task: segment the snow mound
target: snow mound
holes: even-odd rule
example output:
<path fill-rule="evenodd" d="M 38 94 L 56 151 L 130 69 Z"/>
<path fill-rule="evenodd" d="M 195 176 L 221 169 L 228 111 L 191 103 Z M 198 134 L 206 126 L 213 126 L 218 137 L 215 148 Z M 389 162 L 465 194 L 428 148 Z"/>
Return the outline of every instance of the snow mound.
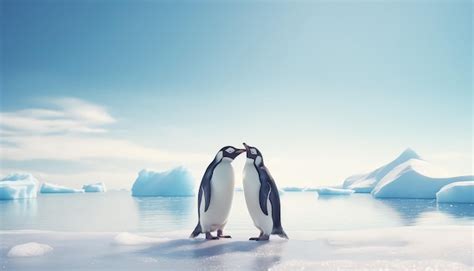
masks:
<path fill-rule="evenodd" d="M 35 198 L 37 194 L 37 190 L 38 182 L 31 174 L 25 173 L 12 173 L 0 180 L 0 200 L 18 199 L 27 198 Z"/>
<path fill-rule="evenodd" d="M 102 182 L 98 183 L 92 184 L 87 184 L 83 185 L 82 189 L 86 192 L 106 192 L 106 188 L 104 183 Z"/>
<path fill-rule="evenodd" d="M 403 153 L 399 155 L 396 159 L 389 163 L 369 173 L 365 174 L 354 175 L 347 178 L 344 182 L 342 188 L 351 189 L 359 193 L 370 193 L 373 189 L 383 177 L 396 167 L 405 162 L 411 159 L 421 159 L 419 155 L 413 150 L 408 147 Z"/>
<path fill-rule="evenodd" d="M 163 172 L 157 172 L 145 169 L 139 172 L 139 175 L 132 187 L 132 196 L 194 196 L 194 181 L 189 171 L 182 167 L 178 167 L 169 171 Z"/>
<path fill-rule="evenodd" d="M 329 187 L 321 187 L 319 188 L 313 188 L 312 190 L 317 192 L 320 195 L 350 195 L 354 193 L 354 190 L 349 189 L 345 189 Z"/>
<path fill-rule="evenodd" d="M 372 195 L 377 198 L 426 198 L 431 199 L 436 198 L 436 194 L 442 187 L 451 183 L 456 182 L 472 180 L 474 176 L 444 177 L 437 177 L 440 176 L 439 171 L 430 164 L 422 160 L 416 159 L 410 159 L 396 167 L 383 177 L 372 191 Z"/>
<path fill-rule="evenodd" d="M 49 183 L 46 182 L 42 184 L 40 191 L 40 193 L 81 193 L 85 191 L 81 189 L 76 189 L 63 186 Z"/>
<path fill-rule="evenodd" d="M 437 202 L 442 203 L 474 203 L 474 181 L 465 181 L 463 182 L 455 182 L 447 185 L 441 188 L 436 194 Z"/>
<path fill-rule="evenodd" d="M 155 238 L 137 235 L 126 232 L 122 232 L 122 233 L 117 234 L 114 239 L 114 244 L 118 245 L 131 246 L 145 245 L 152 244 L 160 243 L 168 240 L 169 239 L 159 238 Z"/>
<path fill-rule="evenodd" d="M 50 252 L 54 249 L 49 245 L 32 242 L 29 243 L 22 244 L 14 246 L 10 249 L 7 255 L 9 257 L 26 257 L 41 256 Z"/>

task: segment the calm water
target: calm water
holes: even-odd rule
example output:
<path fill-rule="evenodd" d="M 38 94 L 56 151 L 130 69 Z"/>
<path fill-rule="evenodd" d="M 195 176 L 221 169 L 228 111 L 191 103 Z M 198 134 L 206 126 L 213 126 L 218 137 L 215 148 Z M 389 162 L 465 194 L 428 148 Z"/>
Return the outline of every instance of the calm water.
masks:
<path fill-rule="evenodd" d="M 40 194 L 37 199 L 27 200 L 0 201 L 0 230 L 29 229 L 64 231 L 153 231 L 192 230 L 197 222 L 196 197 L 167 198 L 163 197 L 153 197 L 133 198 L 127 191 L 111 192 L 104 193 L 66 194 Z M 282 206 L 282 222 L 286 231 L 301 230 L 339 230 L 384 227 L 418 225 L 474 225 L 474 204 L 437 204 L 435 200 L 403 200 L 399 199 L 383 200 L 373 199 L 369 194 L 356 194 L 349 196 L 316 197 L 312 192 L 288 192 L 281 196 Z M 243 192 L 236 192 L 227 229 L 254 229 L 245 205 Z"/>

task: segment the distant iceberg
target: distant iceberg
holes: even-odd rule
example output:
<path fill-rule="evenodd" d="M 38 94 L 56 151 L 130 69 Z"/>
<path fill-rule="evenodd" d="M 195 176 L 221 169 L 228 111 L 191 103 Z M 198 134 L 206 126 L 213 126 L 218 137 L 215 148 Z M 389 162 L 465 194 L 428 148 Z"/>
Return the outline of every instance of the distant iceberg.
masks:
<path fill-rule="evenodd" d="M 437 203 L 474 203 L 474 181 L 465 181 L 463 182 L 455 182 L 447 185 L 441 188 L 439 192 L 436 193 Z"/>
<path fill-rule="evenodd" d="M 38 181 L 31 174 L 27 173 L 12 173 L 0 180 L 0 200 L 20 199 L 25 198 L 35 198 L 37 195 L 37 191 Z"/>
<path fill-rule="evenodd" d="M 86 192 L 106 192 L 106 188 L 104 183 L 102 182 L 98 182 L 100 183 L 91 184 L 87 184 L 83 185 L 82 189 Z"/>
<path fill-rule="evenodd" d="M 378 182 L 376 187 L 372 191 L 372 195 L 377 198 L 426 198 L 431 199 L 436 198 L 436 193 L 444 186 L 456 182 L 473 180 L 473 176 L 445 177 L 440 177 L 442 175 L 436 167 L 435 169 L 432 165 L 425 161 L 417 159 L 411 159 L 394 168 Z"/>
<path fill-rule="evenodd" d="M 157 172 L 145 169 L 139 172 L 139 175 L 132 187 L 132 196 L 194 196 L 194 185 L 195 183 L 189 171 L 183 167 L 178 167 L 169 171 L 163 172 Z"/>
<path fill-rule="evenodd" d="M 383 177 L 396 167 L 411 159 L 421 159 L 419 155 L 413 150 L 408 147 L 404 152 L 399 155 L 396 159 L 389 163 L 369 173 L 365 174 L 360 174 L 351 176 L 347 178 L 344 182 L 342 187 L 346 189 L 351 189 L 359 193 L 370 193 Z"/>
<path fill-rule="evenodd" d="M 41 186 L 40 193 L 81 193 L 85 191 L 81 189 L 68 188 L 70 187 L 68 187 L 59 185 L 45 182 Z"/>
<path fill-rule="evenodd" d="M 329 187 L 322 187 L 318 188 L 312 188 L 311 191 L 315 191 L 319 194 L 317 195 L 350 195 L 354 193 L 354 190 L 349 189 L 345 189 Z"/>
<path fill-rule="evenodd" d="M 305 188 L 301 187 L 283 187 L 282 190 L 286 192 L 301 192 L 305 190 Z"/>

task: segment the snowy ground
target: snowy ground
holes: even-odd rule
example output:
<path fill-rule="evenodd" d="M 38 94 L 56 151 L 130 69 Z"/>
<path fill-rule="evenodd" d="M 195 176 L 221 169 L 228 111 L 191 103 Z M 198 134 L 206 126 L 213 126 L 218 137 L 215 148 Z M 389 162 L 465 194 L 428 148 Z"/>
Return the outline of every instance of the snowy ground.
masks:
<path fill-rule="evenodd" d="M 164 234 L 151 233 L 147 234 L 115 233 L 74 233 L 35 231 L 0 231 L 0 270 L 231 270 L 473 270 L 473 226 L 416 227 L 385 228 L 384 229 L 345 231 L 324 231 L 288 232 L 291 239 L 287 241 L 275 237 L 269 242 L 257 242 L 247 241 L 248 237 L 253 236 L 257 232 L 231 232 L 233 239 L 213 241 L 205 241 L 201 239 L 191 240 L 186 238 L 189 232 L 175 232 Z M 8 257 L 8 252 L 13 246 L 31 242 L 35 242 L 51 246 L 53 250 L 41 256 L 31 257 Z"/>

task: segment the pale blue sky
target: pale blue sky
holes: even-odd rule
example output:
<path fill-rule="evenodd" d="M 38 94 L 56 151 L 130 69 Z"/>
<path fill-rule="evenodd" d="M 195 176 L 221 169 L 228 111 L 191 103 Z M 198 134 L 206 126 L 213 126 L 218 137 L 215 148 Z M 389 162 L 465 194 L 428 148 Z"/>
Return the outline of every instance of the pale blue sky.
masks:
<path fill-rule="evenodd" d="M 2 174 L 14 170 L 32 171 L 43 179 L 76 185 L 89 179 L 101 179 L 113 187 L 129 187 L 140 168 L 149 167 L 160 170 L 179 164 L 186 164 L 198 179 L 219 146 L 245 141 L 260 148 L 273 173 L 282 185 L 315 185 L 340 183 L 345 176 L 373 168 L 387 162 L 408 146 L 417 150 L 421 155 L 441 163 L 449 172 L 466 174 L 472 171 L 472 1 L 335 1 L 257 2 L 238 1 L 197 3 L 189 1 L 5 1 L 1 3 L 1 73 L 2 149 Z M 30 109 L 55 109 L 47 114 Z M 19 127 L 18 115 L 29 128 Z"/>

